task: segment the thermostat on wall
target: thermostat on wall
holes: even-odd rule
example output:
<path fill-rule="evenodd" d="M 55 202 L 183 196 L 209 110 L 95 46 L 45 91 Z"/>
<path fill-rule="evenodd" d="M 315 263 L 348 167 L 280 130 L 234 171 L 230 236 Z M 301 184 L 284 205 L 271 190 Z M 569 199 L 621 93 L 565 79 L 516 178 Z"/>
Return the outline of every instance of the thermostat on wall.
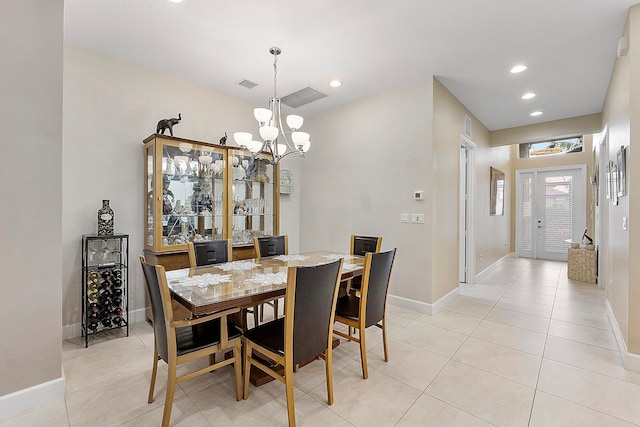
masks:
<path fill-rule="evenodd" d="M 414 194 L 414 200 L 423 200 L 424 198 L 424 192 L 422 191 L 415 191 Z"/>

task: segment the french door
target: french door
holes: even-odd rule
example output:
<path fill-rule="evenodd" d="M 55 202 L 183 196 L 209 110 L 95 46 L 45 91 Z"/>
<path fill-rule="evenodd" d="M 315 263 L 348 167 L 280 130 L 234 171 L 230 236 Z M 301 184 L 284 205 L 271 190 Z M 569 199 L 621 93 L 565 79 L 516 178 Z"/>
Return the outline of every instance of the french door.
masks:
<path fill-rule="evenodd" d="M 516 171 L 516 251 L 518 256 L 524 257 L 566 261 L 568 248 L 571 240 L 577 241 L 581 238 L 586 226 L 586 165 L 579 165 L 570 167 L 521 170 Z"/>

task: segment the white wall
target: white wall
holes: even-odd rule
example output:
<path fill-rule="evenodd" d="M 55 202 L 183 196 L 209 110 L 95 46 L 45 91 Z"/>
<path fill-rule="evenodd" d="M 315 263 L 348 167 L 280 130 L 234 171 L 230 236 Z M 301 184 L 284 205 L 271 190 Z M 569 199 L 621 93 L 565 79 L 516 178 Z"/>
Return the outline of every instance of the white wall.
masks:
<path fill-rule="evenodd" d="M 65 45 L 64 64 L 64 131 L 63 180 L 63 266 L 63 322 L 66 336 L 78 336 L 81 319 L 81 234 L 97 233 L 97 211 L 101 206 L 101 199 L 109 199 L 115 216 L 115 232 L 130 234 L 130 312 L 143 309 L 145 302 L 143 280 L 137 257 L 142 253 L 144 238 L 143 198 L 146 193 L 143 177 L 143 140 L 155 131 L 157 120 L 182 113 L 182 122 L 174 127 L 175 136 L 201 141 L 216 142 L 226 131 L 231 142 L 233 132 L 241 130 L 257 132 L 257 124 L 253 118 L 253 106 L 192 84 L 127 63 L 118 61 L 74 45 Z M 282 231 L 291 234 L 290 246 L 298 248 L 297 195 L 282 200 Z M 292 169 L 296 170 L 296 160 L 289 162 Z"/>
<path fill-rule="evenodd" d="M 5 0 L 0 3 L 0 56 L 3 60 L 0 69 L 0 138 L 3 154 L 0 176 L 5 184 L 0 202 L 0 268 L 2 272 L 2 297 L 0 301 L 0 340 L 2 347 L 0 368 L 0 419 L 22 408 L 22 404 L 38 404 L 43 395 L 29 397 L 30 402 L 6 397 L 11 393 L 39 385 L 42 392 L 45 383 L 60 385 L 57 389 L 63 396 L 60 308 L 61 304 L 61 217 L 62 97 L 63 1 Z"/>

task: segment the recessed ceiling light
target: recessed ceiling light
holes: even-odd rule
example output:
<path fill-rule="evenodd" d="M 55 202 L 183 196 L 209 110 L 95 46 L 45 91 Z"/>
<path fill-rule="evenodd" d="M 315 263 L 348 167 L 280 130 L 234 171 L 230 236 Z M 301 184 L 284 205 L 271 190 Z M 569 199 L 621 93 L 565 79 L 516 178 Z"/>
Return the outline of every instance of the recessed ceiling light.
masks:
<path fill-rule="evenodd" d="M 516 65 L 509 71 L 512 73 L 518 73 L 522 72 L 528 68 L 524 65 Z"/>
<path fill-rule="evenodd" d="M 543 114 L 541 111 L 535 111 L 530 114 L 530 115 L 536 117 L 534 116 L 539 116 Z"/>
<path fill-rule="evenodd" d="M 526 100 L 534 98 L 536 95 L 535 93 L 529 92 L 527 93 L 525 93 L 521 98 L 524 100 Z"/>
<path fill-rule="evenodd" d="M 342 86 L 342 82 L 338 80 L 333 80 L 328 84 L 332 87 L 336 88 Z"/>
<path fill-rule="evenodd" d="M 171 2 L 176 3 L 180 3 L 184 0 L 168 0 Z"/>

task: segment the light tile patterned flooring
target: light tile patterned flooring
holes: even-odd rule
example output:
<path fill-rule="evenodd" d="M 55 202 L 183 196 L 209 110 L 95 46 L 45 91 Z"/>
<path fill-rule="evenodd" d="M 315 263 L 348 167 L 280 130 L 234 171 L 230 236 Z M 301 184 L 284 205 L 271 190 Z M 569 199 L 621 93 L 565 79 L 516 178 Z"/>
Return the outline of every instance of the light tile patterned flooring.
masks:
<path fill-rule="evenodd" d="M 476 284 L 462 287 L 460 295 L 435 317 L 388 305 L 390 363 L 382 361 L 381 335 L 375 327 L 367 331 L 369 380 L 361 378 L 358 348 L 354 343 L 342 343 L 334 352 L 334 405 L 327 406 L 323 362 L 317 361 L 299 370 L 295 377 L 296 415 L 299 426 L 615 426 L 640 425 L 640 373 L 626 371 L 604 308 L 605 294 L 595 286 L 567 280 L 566 263 L 509 258 L 489 277 Z M 133 325 L 130 337 L 107 340 L 83 348 L 79 339 L 63 342 L 63 359 L 66 378 L 66 399 L 0 423 L 0 427 L 19 426 L 160 426 L 166 370 L 161 362 L 154 404 L 146 404 L 151 368 L 153 341 L 151 326 L 143 323 Z M 231 369 L 221 371 L 179 384 L 175 398 L 171 422 L 175 426 L 286 426 L 286 408 L 284 386 L 276 381 L 259 388 L 251 387 L 248 401 L 235 402 Z"/>

